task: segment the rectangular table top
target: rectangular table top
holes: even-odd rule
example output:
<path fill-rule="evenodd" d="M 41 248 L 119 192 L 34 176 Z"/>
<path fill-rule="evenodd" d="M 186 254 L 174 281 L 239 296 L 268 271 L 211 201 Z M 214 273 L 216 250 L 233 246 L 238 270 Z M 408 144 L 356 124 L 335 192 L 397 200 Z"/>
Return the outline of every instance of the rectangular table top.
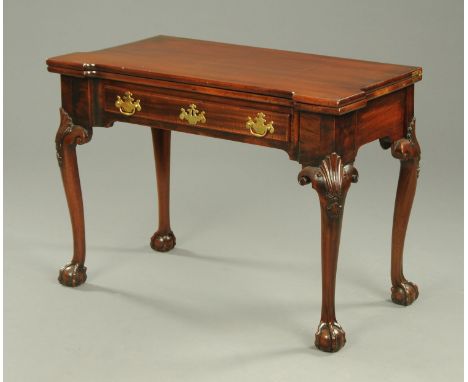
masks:
<path fill-rule="evenodd" d="M 398 65 L 286 51 L 261 48 L 166 36 L 157 36 L 152 38 L 93 52 L 79 52 L 51 58 L 46 61 L 50 71 L 57 73 L 83 75 L 84 69 L 92 71 L 94 77 L 99 77 L 99 73 L 115 74 L 140 77 L 254 93 L 286 98 L 302 103 L 332 107 L 339 107 L 363 100 L 371 93 L 402 83 L 406 86 L 421 79 L 422 68 Z"/>

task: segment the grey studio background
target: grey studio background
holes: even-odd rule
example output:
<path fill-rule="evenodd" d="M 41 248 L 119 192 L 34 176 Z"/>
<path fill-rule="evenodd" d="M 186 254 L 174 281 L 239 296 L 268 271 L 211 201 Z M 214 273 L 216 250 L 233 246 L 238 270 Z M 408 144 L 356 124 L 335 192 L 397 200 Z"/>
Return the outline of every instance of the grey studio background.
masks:
<path fill-rule="evenodd" d="M 358 381 L 453 381 L 462 379 L 462 317 L 463 313 L 462 192 L 462 76 L 462 1 L 169 1 L 9 1 L 5 1 L 4 186 L 5 381 L 256 381 Z M 420 285 L 420 299 L 411 307 L 403 308 L 390 303 L 390 234 L 399 163 L 376 142 L 361 148 L 356 163 L 361 179 L 348 193 L 337 278 L 337 316 L 347 333 L 348 343 L 338 354 L 328 355 L 313 349 L 313 335 L 319 320 L 321 295 L 319 206 L 316 192 L 295 182 L 300 167 L 282 151 L 179 133 L 172 134 L 172 223 L 178 242 L 172 254 L 153 253 L 148 244 L 157 222 L 154 163 L 149 129 L 120 123 L 109 129 L 95 128 L 92 142 L 77 149 L 86 211 L 88 283 L 77 289 L 62 288 L 57 281 L 58 269 L 72 257 L 72 241 L 68 212 L 55 157 L 54 138 L 59 122 L 59 76 L 46 71 L 45 58 L 74 51 L 94 50 L 159 34 L 163 34 L 420 66 L 424 67 L 424 80 L 416 85 L 415 111 L 419 138 L 423 151 L 422 169 L 406 243 L 405 271 L 409 279 Z"/>

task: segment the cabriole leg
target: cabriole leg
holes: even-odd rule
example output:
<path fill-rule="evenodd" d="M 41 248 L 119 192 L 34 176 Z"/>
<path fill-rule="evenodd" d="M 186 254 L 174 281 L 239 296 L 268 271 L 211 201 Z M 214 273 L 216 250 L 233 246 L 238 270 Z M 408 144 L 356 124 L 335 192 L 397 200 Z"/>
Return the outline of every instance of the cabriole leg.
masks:
<path fill-rule="evenodd" d="M 406 280 L 403 273 L 403 254 L 405 237 L 412 206 L 416 189 L 417 180 L 419 173 L 420 147 L 417 141 L 415 133 L 415 120 L 413 119 L 408 129 L 406 138 L 401 139 L 392 144 L 392 155 L 401 161 L 400 172 L 395 203 L 392 236 L 391 265 L 391 279 L 392 283 L 391 294 L 391 298 L 394 303 L 407 306 L 414 302 L 418 297 L 419 293 L 417 285 Z"/>
<path fill-rule="evenodd" d="M 321 221 L 322 275 L 322 304 L 321 319 L 315 337 L 315 346 L 321 350 L 328 352 L 335 352 L 342 348 L 346 341 L 345 332 L 336 320 L 335 309 L 335 293 L 336 275 L 341 229 L 344 205 L 347 192 L 352 182 L 357 182 L 358 176 L 357 171 L 352 164 L 343 165 L 339 155 L 333 153 L 324 159 L 319 167 L 306 167 L 299 173 L 298 180 L 301 185 L 311 183 L 313 188 L 318 192 L 321 209 Z"/>
<path fill-rule="evenodd" d="M 170 224 L 169 204 L 170 202 L 170 160 L 171 138 L 171 131 L 154 128 L 151 128 L 156 169 L 158 200 L 159 216 L 159 225 L 158 229 L 152 237 L 150 243 L 151 247 L 155 250 L 161 252 L 165 252 L 171 250 L 176 245 L 176 239 L 171 229 Z"/>
<path fill-rule="evenodd" d="M 58 280 L 62 284 L 66 286 L 74 287 L 78 286 L 86 281 L 85 252 L 85 232 L 84 215 L 82 197 L 76 153 L 76 145 L 88 143 L 92 136 L 92 129 L 74 125 L 72 120 L 63 108 L 60 108 L 60 114 L 61 120 L 59 128 L 57 132 L 55 141 L 57 158 L 60 169 L 70 215 L 72 227 L 74 248 L 73 257 L 70 263 L 60 269 Z"/>

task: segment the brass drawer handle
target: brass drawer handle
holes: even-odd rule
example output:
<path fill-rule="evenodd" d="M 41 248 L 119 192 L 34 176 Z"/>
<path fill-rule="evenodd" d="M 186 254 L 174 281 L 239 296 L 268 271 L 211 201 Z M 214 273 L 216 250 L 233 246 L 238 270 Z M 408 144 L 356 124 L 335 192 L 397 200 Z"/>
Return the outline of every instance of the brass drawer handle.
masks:
<path fill-rule="evenodd" d="M 179 117 L 182 120 L 187 120 L 189 124 L 194 125 L 195 125 L 199 122 L 204 123 L 206 122 L 205 111 L 201 111 L 197 110 L 197 106 L 194 104 L 190 104 L 187 110 L 183 108 L 179 109 L 181 110 Z"/>
<path fill-rule="evenodd" d="M 119 110 L 121 114 L 128 116 L 132 116 L 135 112 L 136 111 L 141 111 L 141 107 L 139 99 L 135 101 L 131 92 L 127 91 L 126 91 L 123 97 L 121 97 L 118 95 L 116 100 L 115 105 Z"/>
<path fill-rule="evenodd" d="M 246 128 L 249 129 L 251 134 L 257 137 L 264 137 L 267 133 L 274 134 L 273 120 L 266 124 L 265 114 L 261 112 L 256 114 L 258 115 L 253 119 L 249 116 L 246 124 Z"/>

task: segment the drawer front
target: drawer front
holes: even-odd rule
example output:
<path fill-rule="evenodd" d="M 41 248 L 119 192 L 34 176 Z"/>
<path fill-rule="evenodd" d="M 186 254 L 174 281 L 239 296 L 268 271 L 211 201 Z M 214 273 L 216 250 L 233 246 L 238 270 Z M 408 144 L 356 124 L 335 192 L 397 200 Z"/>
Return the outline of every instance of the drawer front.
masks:
<path fill-rule="evenodd" d="M 291 115 L 289 108 L 249 101 L 241 102 L 232 99 L 206 96 L 198 94 L 175 92 L 162 89 L 113 83 L 103 83 L 104 111 L 117 120 L 132 123 L 144 123 L 159 122 L 177 126 L 177 130 L 184 131 L 184 126 L 188 132 L 199 132 L 209 136 L 210 131 L 217 133 L 226 133 L 237 136 L 241 141 L 245 137 L 251 137 L 255 140 L 266 141 L 273 143 L 289 142 Z"/>

